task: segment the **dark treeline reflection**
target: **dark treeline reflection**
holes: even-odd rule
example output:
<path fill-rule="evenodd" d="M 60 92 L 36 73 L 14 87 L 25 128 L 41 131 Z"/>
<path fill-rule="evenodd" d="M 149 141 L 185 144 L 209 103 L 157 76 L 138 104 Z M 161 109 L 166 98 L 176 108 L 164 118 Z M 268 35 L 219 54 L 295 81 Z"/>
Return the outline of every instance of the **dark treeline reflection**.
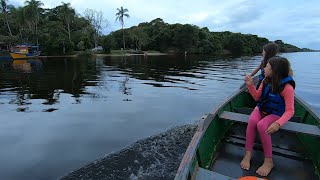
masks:
<path fill-rule="evenodd" d="M 85 60 L 73 59 L 33 59 L 31 60 L 11 60 L 1 61 L 0 80 L 0 91 L 2 95 L 4 94 L 11 95 L 16 94 L 16 98 L 10 100 L 10 103 L 21 105 L 27 104 L 28 99 L 44 99 L 47 101 L 42 104 L 55 104 L 59 99 L 59 93 L 67 93 L 72 94 L 74 98 L 79 99 L 80 95 L 85 93 L 84 90 L 85 82 L 88 81 L 94 82 L 97 77 L 95 62 L 90 59 Z"/>
<path fill-rule="evenodd" d="M 56 179 L 95 160 L 113 152 L 117 152 L 138 140 L 163 132 L 175 126 L 194 123 L 204 114 L 211 111 L 233 93 L 237 91 L 244 82 L 244 73 L 251 73 L 261 61 L 261 55 L 248 57 L 224 57 L 183 55 L 143 56 L 134 56 L 122 57 L 118 56 L 106 57 L 101 56 L 73 58 L 56 58 L 21 60 L 17 61 L 0 59 L 0 106 L 2 111 L 1 115 L 0 138 L 0 179 Z M 289 53 L 280 55 L 290 60 L 297 86 L 294 92 L 319 112 L 320 67 L 319 53 Z"/>
<path fill-rule="evenodd" d="M 141 56 L 121 57 L 105 57 L 101 59 L 106 66 L 113 67 L 109 70 L 119 70 L 128 75 L 134 78 L 144 80 L 153 80 L 157 82 L 166 82 L 177 83 L 184 80 L 178 79 L 184 77 L 205 78 L 205 75 L 214 71 L 219 71 L 225 69 L 238 69 L 240 64 L 234 61 L 238 57 L 216 57 L 193 55 L 183 56 L 175 55 L 171 56 L 151 56 L 145 57 Z M 249 57 L 242 57 L 243 60 L 251 58 Z"/>
<path fill-rule="evenodd" d="M 0 96 L 8 96 L 4 99 L 9 99 L 9 104 L 14 104 L 21 106 L 31 104 L 30 99 L 42 99 L 46 100 L 41 104 L 50 105 L 58 103 L 61 93 L 71 94 L 76 103 L 81 103 L 82 95 L 86 94 L 91 98 L 99 98 L 102 94 L 96 91 L 90 91 L 84 87 L 98 86 L 102 92 L 109 89 L 104 88 L 105 84 L 116 83 L 107 81 L 104 76 L 117 77 L 116 81 L 120 84 L 119 90 L 122 94 L 131 95 L 131 89 L 128 85 L 130 78 L 143 80 L 143 84 L 151 85 L 155 87 L 175 87 L 184 88 L 190 90 L 197 90 L 196 88 L 187 86 L 195 83 L 189 80 L 217 77 L 222 74 L 220 71 L 226 71 L 239 68 L 240 63 L 234 63 L 234 57 L 222 57 L 194 56 L 190 55 L 186 56 L 146 56 L 112 57 L 70 58 L 29 59 L 27 60 L 4 60 L 0 62 L 1 66 L 0 73 Z M 17 111 L 24 111 L 24 108 L 19 107 Z M 224 80 L 222 76 L 219 80 Z"/>

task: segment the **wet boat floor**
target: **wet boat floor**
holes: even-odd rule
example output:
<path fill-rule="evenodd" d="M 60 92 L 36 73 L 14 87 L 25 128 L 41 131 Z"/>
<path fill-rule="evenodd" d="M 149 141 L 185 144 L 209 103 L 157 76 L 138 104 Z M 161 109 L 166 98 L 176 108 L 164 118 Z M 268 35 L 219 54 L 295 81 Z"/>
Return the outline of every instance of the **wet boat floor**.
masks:
<path fill-rule="evenodd" d="M 279 131 L 272 136 L 272 142 L 277 146 L 273 146 L 273 159 L 275 166 L 266 178 L 270 180 L 318 180 L 317 176 L 315 173 L 315 169 L 311 161 L 307 159 L 302 146 L 297 137 L 294 133 L 283 132 Z M 254 146 L 253 154 L 249 171 L 241 169 L 240 164 L 241 161 L 245 152 L 244 145 L 245 147 L 245 133 L 246 125 L 235 123 L 223 141 L 211 167 L 211 170 L 218 173 L 234 178 L 238 178 L 244 176 L 260 176 L 255 171 L 262 165 L 264 158 L 263 151 L 258 134 L 257 132 L 256 142 Z"/>

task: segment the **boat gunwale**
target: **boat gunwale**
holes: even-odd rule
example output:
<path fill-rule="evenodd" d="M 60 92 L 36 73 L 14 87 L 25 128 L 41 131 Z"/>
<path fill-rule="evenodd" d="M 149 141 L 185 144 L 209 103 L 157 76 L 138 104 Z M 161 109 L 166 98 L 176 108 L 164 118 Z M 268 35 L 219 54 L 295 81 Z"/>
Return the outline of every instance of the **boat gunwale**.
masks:
<path fill-rule="evenodd" d="M 207 129 L 213 120 L 215 116 L 219 115 L 218 114 L 222 109 L 224 107 L 229 103 L 237 96 L 242 93 L 246 89 L 242 88 L 241 88 L 228 97 L 227 99 L 213 108 L 213 110 L 208 114 L 206 114 L 206 117 L 202 117 L 198 125 L 196 132 L 191 141 L 185 153 L 181 162 L 178 170 L 175 177 L 176 180 L 181 179 L 187 179 L 191 168 L 193 164 L 196 153 L 202 139 Z M 294 98 L 296 102 L 302 106 L 308 113 L 316 119 L 319 124 L 320 122 L 319 117 L 320 117 L 319 113 L 312 108 L 308 103 L 295 94 Z"/>
<path fill-rule="evenodd" d="M 303 108 L 307 110 L 307 112 L 311 114 L 311 117 L 312 115 L 314 119 L 317 120 L 318 123 L 320 123 L 320 113 L 319 113 L 313 108 L 305 101 L 301 98 L 295 94 L 295 96 L 294 96 L 296 101 L 301 105 L 303 106 Z M 320 128 L 319 125 L 318 127 Z"/>

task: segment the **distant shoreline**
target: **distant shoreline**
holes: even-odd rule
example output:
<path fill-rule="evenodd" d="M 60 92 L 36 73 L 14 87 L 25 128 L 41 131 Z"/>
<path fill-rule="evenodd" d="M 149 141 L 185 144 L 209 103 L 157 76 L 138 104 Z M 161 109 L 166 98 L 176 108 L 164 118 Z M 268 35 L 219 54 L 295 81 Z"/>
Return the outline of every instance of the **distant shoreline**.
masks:
<path fill-rule="evenodd" d="M 116 56 L 114 57 L 119 56 L 146 56 L 143 54 L 135 54 L 125 53 L 123 54 L 92 54 L 93 56 L 100 57 L 109 57 Z M 72 57 L 76 57 L 81 56 L 81 54 L 78 54 L 74 55 L 62 55 L 46 56 L 39 56 L 36 58 L 59 58 Z M 146 57 L 147 56 L 157 56 L 170 55 L 172 54 L 165 53 L 161 53 L 157 52 L 155 53 L 147 53 Z"/>
<path fill-rule="evenodd" d="M 167 53 L 153 52 L 149 52 L 151 53 L 147 53 L 147 55 L 141 54 L 132 54 L 128 53 L 120 54 L 92 54 L 92 56 L 101 57 L 119 57 L 124 56 L 128 57 L 133 56 L 160 56 L 177 55 L 183 55 L 181 54 Z M 75 58 L 81 56 L 81 54 L 76 54 L 74 55 L 60 55 L 46 56 L 42 56 L 26 58 L 27 59 L 32 59 L 37 58 L 41 59 L 48 58 Z M 320 51 L 298 51 L 301 52 L 320 52 Z M 297 52 L 280 52 L 283 53 L 299 53 Z M 10 56 L 6 56 L 4 57 L 8 57 Z M 192 55 L 194 55 L 193 53 Z"/>
<path fill-rule="evenodd" d="M 135 54 L 125 53 L 123 54 L 92 54 L 93 56 L 100 57 L 116 57 L 127 56 L 125 57 L 134 56 L 145 56 L 144 54 Z M 161 56 L 176 55 L 183 55 L 183 54 L 176 53 L 178 54 L 172 53 L 168 53 L 152 52 L 148 52 L 146 56 Z M 77 55 L 64 55 L 58 56 L 60 55 L 52 56 L 39 56 L 39 58 L 45 58 L 62 57 L 75 57 L 82 56 L 79 54 L 75 54 Z M 320 51 L 300 51 L 298 52 L 280 52 L 283 53 L 291 53 L 308 52 L 320 52 Z M 194 54 L 189 54 L 192 55 L 196 55 Z M 227 55 L 231 55 L 229 54 L 224 54 Z M 200 54 L 198 55 L 202 55 L 204 54 Z M 241 56 L 245 55 L 243 54 L 244 55 L 239 55 Z M 209 53 L 208 55 L 210 55 Z"/>
<path fill-rule="evenodd" d="M 98 57 L 102 57 L 111 56 L 155 56 L 168 55 L 172 55 L 168 53 L 153 52 L 155 53 L 151 52 L 153 53 L 149 52 L 151 53 L 148 52 L 146 55 L 142 54 L 132 54 L 128 53 L 122 54 L 94 54 Z"/>

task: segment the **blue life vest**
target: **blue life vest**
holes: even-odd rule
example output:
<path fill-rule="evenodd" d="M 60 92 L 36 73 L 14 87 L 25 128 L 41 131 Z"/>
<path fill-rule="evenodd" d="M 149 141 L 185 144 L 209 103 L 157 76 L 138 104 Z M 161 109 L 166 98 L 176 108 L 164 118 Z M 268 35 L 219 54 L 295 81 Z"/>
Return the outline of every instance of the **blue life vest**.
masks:
<path fill-rule="evenodd" d="M 259 76 L 258 75 L 259 81 L 261 81 L 265 78 L 264 69 L 265 68 L 261 68 L 260 70 L 261 72 Z"/>
<path fill-rule="evenodd" d="M 264 112 L 268 114 L 274 114 L 280 116 L 282 116 L 285 111 L 285 103 L 284 99 L 281 95 L 280 93 L 273 93 L 271 90 L 271 83 L 264 85 L 261 96 L 258 102 L 258 106 L 259 110 Z M 295 82 L 291 76 L 287 76 L 287 77 L 281 80 L 281 87 L 279 88 L 284 88 L 285 84 L 288 83 L 293 86 L 294 89 L 295 87 Z"/>

